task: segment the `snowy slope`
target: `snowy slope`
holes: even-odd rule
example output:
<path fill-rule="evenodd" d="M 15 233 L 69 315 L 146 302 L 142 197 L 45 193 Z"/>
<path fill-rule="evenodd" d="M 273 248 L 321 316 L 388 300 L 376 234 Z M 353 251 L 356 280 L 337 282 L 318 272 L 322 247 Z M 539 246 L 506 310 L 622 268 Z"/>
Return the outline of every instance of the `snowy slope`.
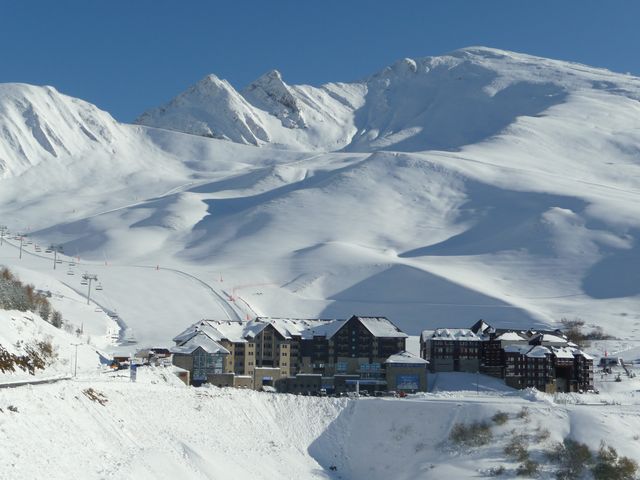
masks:
<path fill-rule="evenodd" d="M 17 175 L 45 160 L 53 162 L 62 167 L 69 158 L 113 151 L 122 141 L 122 129 L 110 115 L 97 109 L 94 105 L 61 94 L 52 87 L 38 87 L 22 84 L 1 84 L 0 92 L 0 178 L 12 175 Z"/>
<path fill-rule="evenodd" d="M 472 479 L 490 477 L 489 470 L 503 465 L 509 478 L 514 475 L 519 462 L 506 457 L 503 449 L 515 435 L 527 435 L 530 458 L 543 463 L 541 474 L 534 478 L 553 479 L 557 468 L 546 460 L 545 454 L 566 437 L 585 443 L 594 451 L 602 440 L 616 448 L 620 454 L 639 459 L 638 442 L 633 437 L 639 426 L 637 401 L 629 394 L 616 397 L 624 404 L 597 404 L 597 396 L 582 396 L 587 404 L 553 404 L 551 396 L 526 394 L 437 394 L 405 399 L 365 399 L 355 400 L 277 395 L 232 389 L 202 388 L 196 389 L 177 386 L 170 370 L 138 368 L 138 383 L 129 383 L 126 378 L 86 379 L 30 388 L 0 390 L 0 434 L 4 448 L 0 450 L 0 479 L 27 478 L 144 479 L 327 479 L 360 480 L 432 478 Z M 498 410 L 508 414 L 507 424 L 492 427 L 493 441 L 482 447 L 462 447 L 447 440 L 454 424 L 489 420 Z M 102 400 L 102 404 L 87 397 L 87 389 Z M 527 418 L 517 418 L 523 407 L 528 409 Z"/>
<path fill-rule="evenodd" d="M 34 152 L 27 166 L 19 151 L 3 140 L 6 178 L 0 180 L 0 219 L 14 231 L 29 231 L 39 242 L 61 242 L 69 256 L 77 256 L 109 282 L 98 301 L 128 315 L 125 321 L 140 341 L 159 343 L 201 316 L 251 315 L 344 317 L 353 313 L 386 315 L 411 334 L 437 325 L 466 326 L 480 318 L 502 326 L 555 325 L 562 316 L 579 316 L 615 335 L 636 338 L 640 333 L 640 292 L 637 272 L 640 198 L 640 82 L 638 78 L 574 64 L 485 48 L 468 48 L 443 56 L 401 61 L 360 82 L 319 86 L 288 86 L 277 71 L 268 73 L 241 91 L 211 75 L 164 107 L 142 115 L 140 122 L 162 128 L 109 123 L 107 114 L 92 109 L 93 123 L 103 122 L 112 134 L 108 149 L 80 132 L 61 165 L 29 132 L 29 121 L 16 113 L 12 123 L 2 120 L 0 131 L 25 132 L 20 138 Z M 46 102 L 32 102 L 40 122 L 62 139 L 68 125 L 47 109 Z M 48 88 L 8 86 L 16 98 L 47 97 Z M 50 269 L 50 260 L 29 254 L 25 267 L 36 272 Z M 14 240 L 2 254 L 2 264 L 19 265 Z M 85 105 L 58 94 L 64 104 Z"/>
<path fill-rule="evenodd" d="M 96 346 L 86 343 L 87 337 L 83 335 L 79 337 L 62 329 L 58 329 L 41 319 L 38 315 L 31 312 L 10 311 L 0 310 L 0 345 L 11 354 L 24 355 L 26 346 L 34 346 L 38 342 L 48 342 L 52 345 L 54 354 L 52 359 L 47 359 L 47 366 L 43 369 L 36 369 L 33 375 L 17 367 L 14 372 L 0 372 L 0 386 L 17 382 L 48 379 L 69 378 L 75 373 L 80 375 L 95 374 L 100 371 L 103 366 Z M 78 344 L 77 353 L 77 369 L 75 364 L 76 358 L 75 344 Z"/>
<path fill-rule="evenodd" d="M 603 90 L 638 99 L 638 79 L 580 65 L 480 47 L 459 50 L 443 56 L 414 59 L 406 58 L 359 82 L 326 84 L 319 87 L 286 85 L 278 71 L 268 72 L 239 93 L 227 82 L 211 74 L 165 105 L 143 114 L 138 120 L 140 124 L 226 139 L 236 142 L 255 145 L 272 144 L 290 148 L 326 151 L 374 151 L 378 150 L 413 151 L 436 149 L 454 149 L 481 141 L 498 133 L 520 116 L 536 116 L 551 106 L 566 102 L 566 96 L 579 90 Z"/>

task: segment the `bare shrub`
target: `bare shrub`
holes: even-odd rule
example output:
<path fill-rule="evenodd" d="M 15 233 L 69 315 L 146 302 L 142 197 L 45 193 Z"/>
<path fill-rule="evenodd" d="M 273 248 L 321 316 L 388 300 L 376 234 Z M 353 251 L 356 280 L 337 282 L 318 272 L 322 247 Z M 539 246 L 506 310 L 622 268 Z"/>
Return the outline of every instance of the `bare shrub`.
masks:
<path fill-rule="evenodd" d="M 491 426 L 486 422 L 474 422 L 469 424 L 460 423 L 456 423 L 453 427 L 450 433 L 450 440 L 454 443 L 467 446 L 480 446 L 488 444 L 492 440 Z"/>
<path fill-rule="evenodd" d="M 548 429 L 544 428 L 540 425 L 538 425 L 535 431 L 535 435 L 534 436 L 536 441 L 538 442 L 542 442 L 550 438 L 550 432 Z"/>
<path fill-rule="evenodd" d="M 504 466 L 500 464 L 500 466 L 490 468 L 487 473 L 491 476 L 499 476 L 504 474 L 506 470 Z"/>
<path fill-rule="evenodd" d="M 98 403 L 103 406 L 108 402 L 108 400 L 105 395 L 100 392 L 97 391 L 91 387 L 84 390 L 83 389 L 83 394 L 88 398 L 93 401 Z"/>
<path fill-rule="evenodd" d="M 560 480 L 569 480 L 579 478 L 590 464 L 592 460 L 592 454 L 588 447 L 584 444 L 576 441 L 569 438 L 565 438 L 562 443 L 555 444 L 553 449 L 546 454 L 549 460 L 561 466 L 555 476 Z"/>
<path fill-rule="evenodd" d="M 519 476 L 532 476 L 536 475 L 539 471 L 540 466 L 539 463 L 530 459 L 528 459 L 516 468 L 516 474 Z"/>
<path fill-rule="evenodd" d="M 509 457 L 520 462 L 523 462 L 529 459 L 528 444 L 528 438 L 524 435 L 514 435 L 504 449 L 504 453 Z"/>
<path fill-rule="evenodd" d="M 630 458 L 618 455 L 617 451 L 612 447 L 605 444 L 601 443 L 596 459 L 595 464 L 592 469 L 592 473 L 595 480 L 632 480 L 636 478 L 638 467 L 638 463 Z"/>
<path fill-rule="evenodd" d="M 509 418 L 507 413 L 502 411 L 497 411 L 492 417 L 492 421 L 498 425 L 503 425 L 507 422 Z"/>

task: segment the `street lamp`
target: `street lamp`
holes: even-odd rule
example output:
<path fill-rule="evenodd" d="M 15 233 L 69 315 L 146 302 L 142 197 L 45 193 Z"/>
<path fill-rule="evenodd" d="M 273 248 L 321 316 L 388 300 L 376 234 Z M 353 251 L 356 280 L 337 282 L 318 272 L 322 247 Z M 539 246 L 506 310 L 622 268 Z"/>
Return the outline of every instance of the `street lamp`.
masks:
<path fill-rule="evenodd" d="M 0 225 L 0 246 L 2 246 L 4 237 L 8 230 L 8 227 L 5 225 Z"/>
<path fill-rule="evenodd" d="M 74 370 L 74 379 L 77 375 L 77 360 L 78 346 L 82 344 L 80 343 L 72 343 L 71 345 L 75 347 L 75 351 Z"/>

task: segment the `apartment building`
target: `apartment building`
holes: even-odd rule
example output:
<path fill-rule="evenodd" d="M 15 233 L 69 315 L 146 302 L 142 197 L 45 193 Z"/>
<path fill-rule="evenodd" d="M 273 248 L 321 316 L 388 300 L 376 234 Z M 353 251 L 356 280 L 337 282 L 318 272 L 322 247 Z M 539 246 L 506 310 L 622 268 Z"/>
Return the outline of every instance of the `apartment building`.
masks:
<path fill-rule="evenodd" d="M 420 339 L 422 357 L 430 361 L 430 367 L 433 372 L 461 371 L 483 373 L 504 379 L 507 384 L 515 388 L 533 387 L 545 392 L 566 392 L 593 389 L 593 358 L 583 352 L 570 342 L 559 330 L 547 331 L 496 329 L 481 320 L 468 329 L 443 328 L 423 332 Z"/>
<path fill-rule="evenodd" d="M 372 390 L 383 390 L 387 388 L 386 374 L 388 358 L 405 351 L 407 335 L 385 317 L 353 316 L 347 319 L 327 320 L 259 317 L 247 322 L 235 321 L 203 320 L 194 324 L 173 339 L 176 343 L 176 351 L 188 344 L 194 338 L 206 337 L 226 352 L 222 357 L 223 367 L 220 373 L 255 377 L 257 369 L 277 369 L 279 378 L 294 377 L 298 375 L 319 375 L 325 378 L 340 376 L 358 380 L 363 387 Z M 254 388 L 264 385 L 267 377 L 275 378 L 272 374 L 254 380 Z M 218 375 L 215 380 L 226 385 L 229 381 Z M 325 386 L 333 387 L 333 380 L 325 382 Z M 186 369 L 187 363 L 183 358 L 181 366 Z M 419 385 L 427 387 L 421 378 Z"/>

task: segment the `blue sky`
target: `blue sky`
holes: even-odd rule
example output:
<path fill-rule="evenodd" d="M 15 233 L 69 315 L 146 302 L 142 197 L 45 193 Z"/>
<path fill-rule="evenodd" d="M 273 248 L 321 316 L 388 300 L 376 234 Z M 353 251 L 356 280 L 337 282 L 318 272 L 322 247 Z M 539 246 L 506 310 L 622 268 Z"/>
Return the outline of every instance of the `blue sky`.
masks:
<path fill-rule="evenodd" d="M 61 91 L 96 104 L 122 121 L 130 121 L 146 109 L 163 103 L 208 73 L 215 73 L 240 88 L 271 68 L 279 69 L 288 83 L 320 84 L 329 81 L 348 81 L 363 78 L 400 58 L 436 55 L 467 46 L 482 45 L 589 64 L 640 75 L 640 28 L 636 25 L 640 14 L 640 1 L 564 1 L 466 0 L 416 1 L 336 0 L 309 1 L 301 0 L 172 1 L 162 0 L 58 1 L 4 0 L 0 16 L 0 41 L 3 46 L 0 67 L 0 82 L 22 82 L 53 85 Z"/>

